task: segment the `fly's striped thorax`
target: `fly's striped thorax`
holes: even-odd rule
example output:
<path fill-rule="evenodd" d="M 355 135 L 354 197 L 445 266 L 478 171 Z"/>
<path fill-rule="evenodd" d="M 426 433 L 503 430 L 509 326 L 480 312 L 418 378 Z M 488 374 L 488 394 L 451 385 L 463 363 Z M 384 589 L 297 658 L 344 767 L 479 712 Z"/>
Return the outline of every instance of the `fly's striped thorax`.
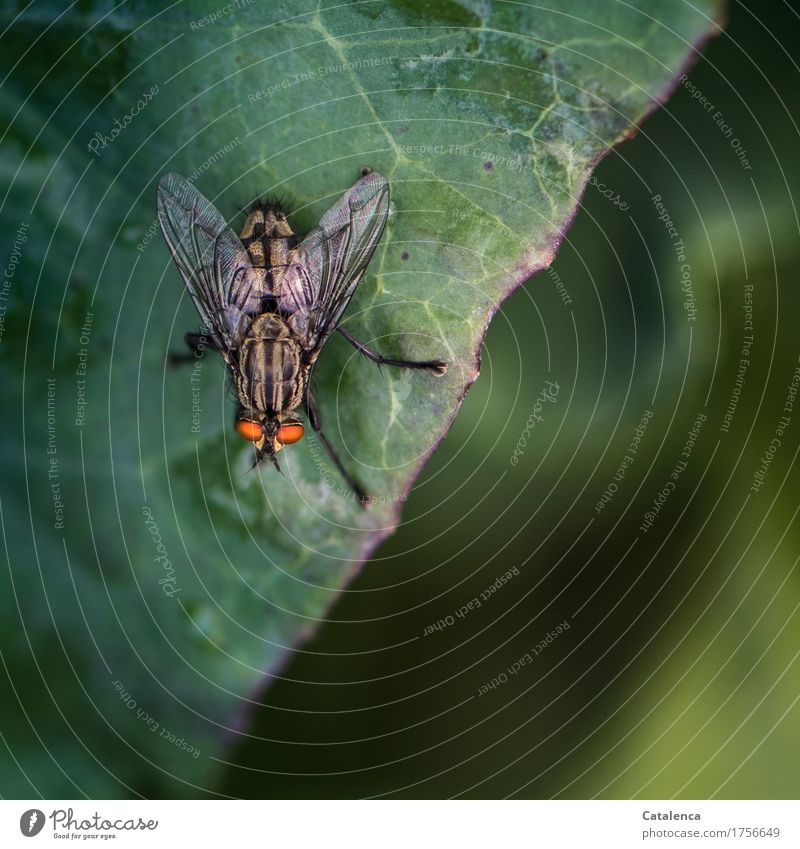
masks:
<path fill-rule="evenodd" d="M 290 226 L 283 211 L 279 207 L 268 204 L 257 204 L 249 214 L 240 235 L 241 240 L 248 252 L 254 268 L 263 268 L 268 278 L 266 282 L 269 288 L 272 281 L 272 269 L 284 268 L 289 262 L 289 254 L 297 245 L 297 239 Z"/>

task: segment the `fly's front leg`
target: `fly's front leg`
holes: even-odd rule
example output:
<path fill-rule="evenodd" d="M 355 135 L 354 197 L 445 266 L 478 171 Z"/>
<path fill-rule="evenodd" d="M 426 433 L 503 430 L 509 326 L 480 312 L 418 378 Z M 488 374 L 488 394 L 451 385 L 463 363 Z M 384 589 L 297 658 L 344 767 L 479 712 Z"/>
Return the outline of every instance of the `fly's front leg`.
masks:
<path fill-rule="evenodd" d="M 310 423 L 335 465 L 362 506 L 366 506 L 369 502 L 369 497 L 347 470 L 338 457 L 333 447 L 322 430 L 319 409 L 315 398 L 310 388 L 307 393 L 306 404 Z"/>
<path fill-rule="evenodd" d="M 441 377 L 447 372 L 447 364 L 439 360 L 416 361 L 395 359 L 384 356 L 374 351 L 357 339 L 340 325 L 337 330 L 345 339 L 366 357 L 380 366 L 386 365 L 412 369 L 429 370 L 434 376 Z"/>
<path fill-rule="evenodd" d="M 168 353 L 167 361 L 170 366 L 175 366 L 196 360 L 203 355 L 204 349 L 215 350 L 219 350 L 211 338 L 205 334 L 188 332 L 184 338 L 190 352 L 180 354 L 173 352 Z"/>

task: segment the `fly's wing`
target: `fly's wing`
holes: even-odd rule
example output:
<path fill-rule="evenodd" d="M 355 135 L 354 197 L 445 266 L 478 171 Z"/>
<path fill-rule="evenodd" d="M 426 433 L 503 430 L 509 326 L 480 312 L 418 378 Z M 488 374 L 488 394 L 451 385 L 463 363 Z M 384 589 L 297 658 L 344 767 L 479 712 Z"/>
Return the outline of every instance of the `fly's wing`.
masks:
<path fill-rule="evenodd" d="M 357 181 L 323 216 L 318 224 L 297 249 L 297 262 L 289 268 L 282 287 L 281 304 L 303 327 L 302 337 L 308 360 L 312 360 L 336 327 L 367 267 L 384 230 L 389 212 L 389 187 L 387 181 L 376 172 L 371 172 Z"/>
<path fill-rule="evenodd" d="M 165 239 L 200 316 L 216 345 L 227 360 L 227 351 L 238 342 L 244 318 L 251 306 L 248 302 L 248 281 L 253 271 L 247 251 L 218 210 L 186 179 L 175 173 L 167 173 L 160 179 L 157 191 L 157 215 Z"/>

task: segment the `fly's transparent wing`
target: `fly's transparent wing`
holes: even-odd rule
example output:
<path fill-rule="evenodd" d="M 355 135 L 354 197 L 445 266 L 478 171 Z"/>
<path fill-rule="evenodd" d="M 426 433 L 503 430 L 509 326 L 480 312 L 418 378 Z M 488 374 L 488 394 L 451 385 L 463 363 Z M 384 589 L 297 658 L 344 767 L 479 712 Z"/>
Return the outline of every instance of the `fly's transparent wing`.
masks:
<path fill-rule="evenodd" d="M 389 212 L 389 187 L 387 181 L 376 172 L 371 172 L 357 181 L 323 216 L 318 224 L 297 249 L 297 262 L 285 277 L 281 295 L 281 307 L 303 319 L 304 343 L 310 360 L 319 351 L 336 327 L 367 267 L 384 230 Z"/>
<path fill-rule="evenodd" d="M 175 173 L 167 173 L 160 179 L 157 191 L 157 215 L 165 239 L 201 318 L 223 356 L 238 339 L 243 318 L 252 305 L 248 301 L 249 283 L 253 270 L 246 250 L 218 210 L 186 179 Z"/>

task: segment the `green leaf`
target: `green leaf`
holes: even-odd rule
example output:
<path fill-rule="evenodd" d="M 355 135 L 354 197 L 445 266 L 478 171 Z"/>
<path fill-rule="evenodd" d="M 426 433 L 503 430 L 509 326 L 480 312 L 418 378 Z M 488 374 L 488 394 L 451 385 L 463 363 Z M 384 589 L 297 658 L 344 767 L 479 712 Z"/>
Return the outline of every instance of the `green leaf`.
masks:
<path fill-rule="evenodd" d="M 480 365 L 480 348 L 490 317 L 515 288 L 550 263 L 576 211 L 592 167 L 664 99 L 701 42 L 715 30 L 720 4 L 710 0 L 665 11 L 661 3 L 606 4 L 574 13 L 573 4 L 553 2 L 550 7 L 444 1 L 436 3 L 248 4 L 222 15 L 214 2 L 167 9 L 146 1 L 113 12 L 105 2 L 62 16 L 57 4 L 35 3 L 18 17 L 2 39 L 11 74 L 0 98 L 7 143 L 0 161 L 10 189 L 3 210 L 8 254 L 19 247 L 0 344 L 6 394 L 18 415 L 4 417 L 2 513 L 10 566 L 8 592 L 2 592 L 4 659 L 13 684 L 0 709 L 23 768 L 9 761 L 2 773 L 5 795 L 195 794 L 212 785 L 227 746 L 291 649 L 314 630 L 356 569 L 396 525 L 414 478 L 446 432 Z M 262 193 L 287 197 L 294 229 L 302 234 L 352 184 L 365 164 L 381 172 L 392 184 L 393 218 L 344 323 L 358 338 L 392 356 L 447 359 L 447 377 L 380 371 L 337 338 L 328 344 L 315 373 L 325 428 L 346 463 L 375 499 L 368 511 L 357 507 L 313 436 L 282 452 L 283 477 L 269 467 L 250 473 L 251 454 L 234 433 L 221 365 L 209 355 L 183 370 L 165 369 L 165 357 L 198 322 L 155 225 L 154 186 L 162 172 L 174 169 L 189 177 L 237 227 L 245 204 Z"/>

